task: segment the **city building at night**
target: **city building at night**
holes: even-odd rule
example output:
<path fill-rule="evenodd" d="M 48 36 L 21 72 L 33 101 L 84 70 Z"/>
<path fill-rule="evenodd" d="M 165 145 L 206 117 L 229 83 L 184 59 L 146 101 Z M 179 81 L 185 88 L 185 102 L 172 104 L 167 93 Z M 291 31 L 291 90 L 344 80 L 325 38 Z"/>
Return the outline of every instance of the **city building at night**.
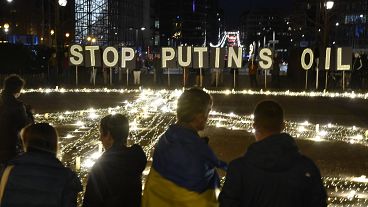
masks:
<path fill-rule="evenodd" d="M 285 11 L 278 11 L 263 9 L 253 9 L 243 13 L 241 17 L 241 21 L 240 29 L 242 41 L 244 42 L 244 45 L 248 45 L 255 43 L 257 47 L 270 47 L 272 48 L 275 44 L 275 49 L 279 49 L 283 50 L 288 48 L 290 44 L 290 41 L 292 38 L 291 18 L 289 13 Z"/>
<path fill-rule="evenodd" d="M 155 45 L 167 46 L 165 45 L 174 46 L 184 44 L 201 46 L 204 45 L 209 45 L 210 42 L 217 42 L 219 37 L 219 30 L 222 20 L 221 18 L 222 14 L 219 9 L 217 0 L 207 0 L 203 1 L 193 0 L 175 0 L 171 1 L 161 0 L 156 0 L 154 5 L 155 9 L 155 22 L 154 26 L 155 30 L 154 39 Z"/>
<path fill-rule="evenodd" d="M 73 14 L 73 5 L 72 1 L 66 1 L 66 4 L 61 4 L 64 2 L 52 1 L 43 0 L 21 1 L 12 0 L 14 1 L 1 1 L 0 6 L 0 25 L 3 29 L 0 36 L 1 40 L 11 43 L 22 43 L 26 45 L 35 45 L 42 44 L 50 46 L 56 43 L 56 34 L 61 42 L 68 43 L 72 40 L 74 19 L 72 18 Z M 7 28 L 3 28 L 5 25 Z"/>
<path fill-rule="evenodd" d="M 368 2 L 365 0 L 361 0 L 341 1 L 336 2 L 336 4 L 338 13 L 336 20 L 336 22 L 331 22 L 331 26 L 336 28 L 334 35 L 334 40 L 337 45 L 346 46 L 351 46 L 356 49 L 367 49 L 368 41 Z"/>
<path fill-rule="evenodd" d="M 148 42 L 150 31 L 150 1 L 142 0 L 76 0 L 75 5 L 75 39 L 76 43 L 89 44 L 125 46 L 130 46 L 145 47 Z"/>
<path fill-rule="evenodd" d="M 329 46 L 350 46 L 356 49 L 364 49 L 368 43 L 368 25 L 367 18 L 368 2 L 364 0 L 354 0 L 350 1 L 338 0 L 331 1 L 317 0 L 313 0 L 305 1 L 301 0 L 297 2 L 297 10 L 300 14 L 298 19 L 302 26 L 301 30 L 305 35 L 305 41 L 309 43 L 309 45 L 319 45 L 324 47 Z"/>

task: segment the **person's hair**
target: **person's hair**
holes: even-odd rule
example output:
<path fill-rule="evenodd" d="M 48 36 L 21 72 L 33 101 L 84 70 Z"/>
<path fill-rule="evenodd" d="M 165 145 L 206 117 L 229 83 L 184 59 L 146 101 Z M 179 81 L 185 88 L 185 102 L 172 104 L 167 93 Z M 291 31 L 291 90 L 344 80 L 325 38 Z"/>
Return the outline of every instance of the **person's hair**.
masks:
<path fill-rule="evenodd" d="M 121 114 L 117 114 L 113 115 L 110 114 L 101 119 L 100 125 L 100 129 L 102 134 L 105 135 L 108 133 L 110 133 L 114 141 L 114 144 L 122 144 L 126 145 L 128 134 L 129 136 L 129 121 L 127 117 Z"/>
<path fill-rule="evenodd" d="M 6 93 L 13 94 L 19 93 L 21 91 L 25 84 L 25 81 L 19 76 L 15 74 L 12 74 L 5 78 L 3 86 L 3 89 Z"/>
<path fill-rule="evenodd" d="M 274 131 L 281 132 L 282 130 L 283 123 L 284 119 L 284 113 L 282 108 L 277 102 L 270 100 L 265 100 L 267 101 L 262 101 L 258 103 L 254 111 L 254 122 L 257 127 L 260 127 L 268 131 Z"/>
<path fill-rule="evenodd" d="M 30 149 L 35 149 L 52 153 L 56 154 L 57 153 L 58 145 L 58 136 L 57 132 L 54 127 L 53 127 L 47 123 L 36 123 L 38 124 L 33 124 L 29 125 L 22 130 L 21 135 L 26 152 Z"/>
<path fill-rule="evenodd" d="M 212 106 L 212 97 L 207 93 L 201 89 L 199 88 L 190 88 L 192 89 L 185 90 L 179 98 L 177 104 L 177 118 L 179 122 L 188 123 L 192 121 L 197 114 L 202 113 L 207 113 L 208 107 L 208 106 Z"/>

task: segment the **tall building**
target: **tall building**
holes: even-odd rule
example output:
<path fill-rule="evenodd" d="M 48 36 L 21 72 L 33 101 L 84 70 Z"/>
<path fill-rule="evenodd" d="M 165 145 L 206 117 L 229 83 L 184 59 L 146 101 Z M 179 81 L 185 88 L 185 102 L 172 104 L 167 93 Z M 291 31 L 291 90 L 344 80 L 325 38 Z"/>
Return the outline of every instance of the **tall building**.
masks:
<path fill-rule="evenodd" d="M 244 12 L 241 17 L 240 36 L 242 37 L 242 41 L 244 45 L 248 46 L 255 43 L 257 47 L 273 47 L 275 44 L 275 49 L 286 49 L 289 47 L 292 34 L 291 21 L 291 17 L 289 13 L 281 10 L 277 11 L 268 9 L 251 9 L 251 10 Z"/>
<path fill-rule="evenodd" d="M 336 44 L 340 46 L 351 46 L 355 49 L 367 49 L 368 43 L 368 1 L 364 0 L 357 0 L 345 1 L 339 0 L 341 1 L 336 1 L 336 10 L 333 15 L 336 15 L 336 18 L 330 25 L 335 28 L 334 33 L 331 34 L 333 41 Z"/>
<path fill-rule="evenodd" d="M 89 44 L 127 46 L 145 47 L 148 42 L 149 35 L 147 35 L 150 31 L 150 0 L 75 0 L 75 42 L 83 44 Z"/>
<path fill-rule="evenodd" d="M 298 6 L 303 9 L 298 11 L 303 26 L 302 31 L 305 35 L 305 41 L 309 43 L 309 45 L 322 46 L 324 47 L 329 46 L 351 46 L 357 49 L 366 47 L 368 44 L 368 2 L 365 0 L 353 0 L 349 1 L 343 0 L 335 0 L 329 2 L 333 2 L 333 6 L 327 8 L 327 0 L 298 0 Z"/>
<path fill-rule="evenodd" d="M 68 42 L 71 38 L 74 28 L 73 29 L 74 19 L 72 18 L 74 6 L 72 0 L 67 1 L 67 4 L 62 6 L 58 4 L 58 1 L 38 0 L 31 0 L 27 1 L 17 0 L 11 1 L 0 1 L 0 25 L 2 29 L 0 34 L 0 39 L 7 40 L 11 43 L 22 43 L 28 45 L 35 45 L 40 44 L 51 45 L 55 40 L 57 33 L 62 42 Z M 5 32 L 4 24 L 7 28 Z M 69 34 L 65 36 L 66 32 Z M 55 25 L 59 24 L 59 26 Z"/>
<path fill-rule="evenodd" d="M 171 1 L 163 0 L 156 0 L 154 5 L 155 9 L 154 40 L 156 46 L 161 45 L 177 46 L 182 44 L 202 46 L 203 45 L 207 45 L 211 42 L 216 42 L 218 38 L 220 20 L 219 19 L 220 14 L 219 12 L 217 0 L 169 0 Z"/>

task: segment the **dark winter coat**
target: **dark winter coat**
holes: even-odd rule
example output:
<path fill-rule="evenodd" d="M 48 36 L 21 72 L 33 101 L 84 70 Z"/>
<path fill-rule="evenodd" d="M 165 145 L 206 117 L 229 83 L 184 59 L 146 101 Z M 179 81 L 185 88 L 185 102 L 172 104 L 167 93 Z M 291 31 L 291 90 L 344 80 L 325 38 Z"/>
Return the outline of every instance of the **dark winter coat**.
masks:
<path fill-rule="evenodd" d="M 23 103 L 18 100 L 11 94 L 6 93 L 2 92 L 0 99 L 0 163 L 6 162 L 13 158 L 17 155 L 17 147 L 19 148 L 20 139 L 19 138 L 19 133 L 21 129 L 32 122 L 33 120 L 32 114 L 28 111 Z"/>
<path fill-rule="evenodd" d="M 92 168 L 88 178 L 83 204 L 84 207 L 140 207 L 142 190 L 142 183 L 141 179 L 142 173 L 145 168 L 147 160 L 145 154 L 139 145 L 134 145 L 130 148 L 124 147 L 118 147 L 114 146 L 107 150 L 99 159 Z"/>
<path fill-rule="evenodd" d="M 14 166 L 10 173 L 6 187 L 4 192 L 4 196 L 2 202 L 2 206 L 21 207 L 38 207 L 42 206 L 53 207 L 77 207 L 77 196 L 78 192 L 82 191 L 82 186 L 77 175 L 68 168 L 64 167 L 62 163 L 53 154 L 36 150 L 32 150 L 10 161 L 9 164 Z"/>
<path fill-rule="evenodd" d="M 220 203 L 220 207 L 317 207 L 326 207 L 326 193 L 321 180 L 320 172 L 312 160 L 300 154 L 293 138 L 287 134 L 275 134 L 251 145 L 244 156 L 231 162 L 227 174 L 225 183 L 219 198 Z"/>

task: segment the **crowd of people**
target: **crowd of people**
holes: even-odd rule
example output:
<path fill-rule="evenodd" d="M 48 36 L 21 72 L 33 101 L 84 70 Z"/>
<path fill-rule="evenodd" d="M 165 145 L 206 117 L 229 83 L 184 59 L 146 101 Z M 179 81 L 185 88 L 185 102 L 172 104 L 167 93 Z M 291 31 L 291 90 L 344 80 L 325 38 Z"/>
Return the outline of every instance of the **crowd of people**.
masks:
<path fill-rule="evenodd" d="M 282 106 L 271 100 L 262 101 L 255 107 L 254 114 L 255 143 L 249 146 L 244 155 L 228 164 L 218 158 L 208 144 L 209 138 L 200 136 L 198 132 L 205 128 L 213 102 L 212 97 L 202 89 L 192 88 L 184 91 L 177 101 L 177 122 L 173 124 L 160 136 L 153 153 L 153 162 L 142 192 L 142 174 L 147 164 L 147 158 L 140 145 L 127 146 L 129 127 L 128 117 L 118 114 L 105 116 L 100 122 L 100 139 L 105 151 L 90 170 L 85 190 L 83 202 L 83 207 L 113 207 L 118 206 L 141 207 L 202 207 L 243 207 L 247 206 L 262 207 L 327 207 L 327 198 L 319 170 L 313 161 L 300 153 L 293 138 L 288 134 L 282 132 L 285 126 Z M 41 206 L 54 207 L 70 207 L 77 206 L 77 196 L 83 189 L 80 180 L 72 170 L 64 166 L 56 157 L 58 146 L 58 136 L 55 128 L 47 123 L 35 123 L 30 107 L 17 100 L 25 83 L 18 75 L 11 75 L 4 81 L 4 89 L 0 98 L 0 130 L 2 135 L 0 139 L 0 207 L 37 207 Z M 215 191 L 221 187 L 217 169 L 227 171 L 226 180 L 218 197 Z"/>

